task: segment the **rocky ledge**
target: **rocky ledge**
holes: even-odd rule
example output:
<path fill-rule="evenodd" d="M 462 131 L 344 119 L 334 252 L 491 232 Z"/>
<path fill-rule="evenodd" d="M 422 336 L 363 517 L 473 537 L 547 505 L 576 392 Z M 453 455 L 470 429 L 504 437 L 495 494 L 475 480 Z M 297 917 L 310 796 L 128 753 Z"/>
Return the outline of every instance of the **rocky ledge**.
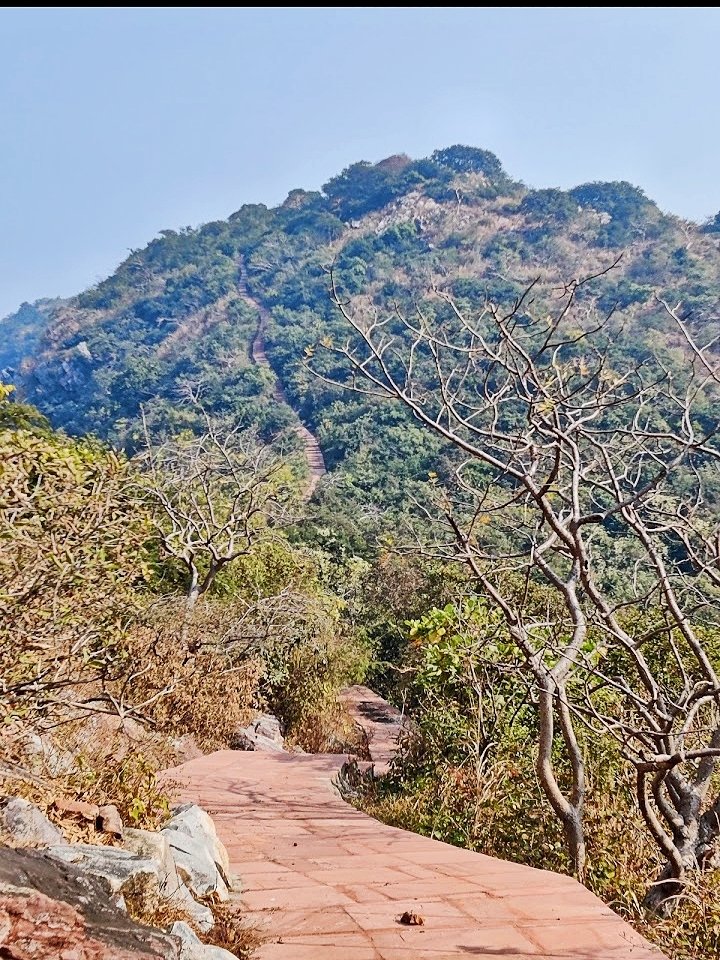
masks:
<path fill-rule="evenodd" d="M 20 798 L 4 798 L 0 803 L 0 836 L 7 846 L 0 845 L 0 955 L 8 960 L 146 960 L 235 960 L 229 951 L 203 943 L 198 934 L 207 934 L 215 924 L 212 905 L 229 899 L 230 891 L 239 887 L 236 879 L 231 876 L 227 851 L 219 840 L 211 817 L 194 803 L 176 807 L 170 820 L 157 832 L 123 827 L 115 810 L 98 814 L 98 827 L 121 845 L 66 843 L 60 830 L 34 805 Z M 174 920 L 162 929 L 141 924 L 130 918 L 128 907 L 136 917 L 185 917 Z"/>

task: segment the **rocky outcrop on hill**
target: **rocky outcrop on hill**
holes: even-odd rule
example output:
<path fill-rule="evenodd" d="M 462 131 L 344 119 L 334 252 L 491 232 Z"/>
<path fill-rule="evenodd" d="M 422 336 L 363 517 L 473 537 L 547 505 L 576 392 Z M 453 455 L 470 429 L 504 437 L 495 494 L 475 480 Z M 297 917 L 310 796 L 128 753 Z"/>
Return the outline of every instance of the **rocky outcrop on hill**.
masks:
<path fill-rule="evenodd" d="M 0 826 L 10 847 L 0 847 L 0 955 L 8 960 L 144 960 L 157 957 L 166 960 L 232 960 L 232 953 L 203 943 L 195 932 L 208 933 L 216 923 L 209 903 L 228 900 L 230 888 L 238 886 L 230 872 L 229 858 L 209 815 L 194 803 L 179 806 L 161 832 L 124 827 L 115 808 L 94 808 L 92 804 L 64 803 L 74 812 L 96 818 L 99 830 L 105 824 L 106 834 L 124 846 L 64 842 L 62 832 L 33 804 L 21 798 L 6 798 L 0 805 Z M 128 910 L 135 916 L 151 918 L 164 913 L 185 916 L 188 922 L 176 921 L 165 931 L 144 927 L 129 919 Z"/>

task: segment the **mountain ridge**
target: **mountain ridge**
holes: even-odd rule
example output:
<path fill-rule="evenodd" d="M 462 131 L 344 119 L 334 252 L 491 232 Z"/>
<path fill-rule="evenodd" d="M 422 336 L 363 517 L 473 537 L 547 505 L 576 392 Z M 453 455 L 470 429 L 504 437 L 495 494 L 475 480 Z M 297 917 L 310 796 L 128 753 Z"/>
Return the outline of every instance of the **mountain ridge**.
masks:
<path fill-rule="evenodd" d="M 317 438 L 329 472 L 340 473 L 352 497 L 381 489 L 388 503 L 436 467 L 441 448 L 402 412 L 329 386 L 307 372 L 306 354 L 319 357 L 318 345 L 345 336 L 343 324 L 328 294 L 328 270 L 331 264 L 343 294 L 382 312 L 434 309 L 431 290 L 444 289 L 464 310 L 478 310 L 487 299 L 510 304 L 530 281 L 539 279 L 547 294 L 573 277 L 597 273 L 619 258 L 618 266 L 586 293 L 586 309 L 621 315 L 616 346 L 619 360 L 656 348 L 672 356 L 674 336 L 655 298 L 659 294 L 683 301 L 697 328 L 711 335 L 717 328 L 720 296 L 720 215 L 702 226 L 665 213 L 639 189 L 624 181 L 583 184 L 568 191 L 547 188 L 532 190 L 508 177 L 497 157 L 485 150 L 456 144 L 417 161 L 399 153 L 377 163 L 353 164 L 317 191 L 292 190 L 277 208 L 247 203 L 226 219 L 179 231 L 164 230 L 140 250 L 134 250 L 109 278 L 53 309 L 43 329 L 29 342 L 15 378 L 20 393 L 70 433 L 91 433 L 132 450 L 139 441 L 138 411 L 141 403 L 159 433 L 193 427 L 192 411 L 180 401 L 190 388 L 200 388 L 207 408 L 270 436 L 295 429 L 297 414 Z M 264 345 L 270 369 L 252 362 L 252 345 L 260 320 L 264 310 Z M 329 357 L 316 360 L 321 372 L 334 372 Z M 238 290 L 242 262 L 248 299 Z M 274 393 L 277 376 L 288 404 Z"/>

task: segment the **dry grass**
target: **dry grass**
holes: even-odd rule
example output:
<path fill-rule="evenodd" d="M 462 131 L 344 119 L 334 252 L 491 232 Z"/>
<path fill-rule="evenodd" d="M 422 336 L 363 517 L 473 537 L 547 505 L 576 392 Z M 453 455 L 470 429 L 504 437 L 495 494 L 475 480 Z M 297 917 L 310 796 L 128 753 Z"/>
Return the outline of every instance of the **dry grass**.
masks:
<path fill-rule="evenodd" d="M 221 947 L 231 952 L 240 960 L 249 960 L 263 941 L 257 930 L 245 922 L 238 908 L 232 904 L 211 902 L 207 900 L 202 901 L 212 909 L 215 920 L 215 926 L 208 932 L 201 932 L 190 915 L 167 901 L 161 901 L 150 911 L 142 901 L 126 897 L 128 912 L 131 917 L 138 922 L 157 929 L 168 930 L 174 922 L 184 921 L 205 944 Z"/>
<path fill-rule="evenodd" d="M 181 921 L 187 923 L 198 936 L 202 936 L 195 924 L 192 916 L 168 900 L 160 900 L 152 909 L 148 909 L 142 898 L 135 898 L 126 894 L 124 896 L 127 908 L 128 915 L 137 922 L 156 929 L 167 930 L 175 922 Z"/>
<path fill-rule="evenodd" d="M 68 842 L 113 843 L 109 836 L 95 831 L 94 824 L 77 814 L 69 814 L 56 808 L 56 801 L 80 801 L 100 806 L 110 804 L 116 806 L 124 824 L 152 829 L 160 825 L 169 815 L 169 783 L 158 784 L 157 775 L 171 755 L 169 747 L 161 738 L 145 741 L 129 738 L 123 730 L 98 729 L 92 717 L 56 728 L 52 736 L 44 734 L 44 743 L 50 752 L 62 758 L 62 764 L 48 763 L 45 755 L 28 757 L 8 748 L 0 757 L 0 789 L 4 794 L 22 797 L 37 805 L 62 831 Z"/>

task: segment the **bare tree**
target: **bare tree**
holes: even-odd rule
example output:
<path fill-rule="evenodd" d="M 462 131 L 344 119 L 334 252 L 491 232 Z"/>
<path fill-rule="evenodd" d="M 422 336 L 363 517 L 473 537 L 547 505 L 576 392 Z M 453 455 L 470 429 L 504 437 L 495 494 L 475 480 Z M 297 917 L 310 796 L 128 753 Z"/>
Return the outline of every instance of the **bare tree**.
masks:
<path fill-rule="evenodd" d="M 599 316 L 589 304 L 592 283 L 616 264 L 551 292 L 533 282 L 508 310 L 488 301 L 471 317 L 447 294 L 435 289 L 429 306 L 408 317 L 399 310 L 389 317 L 343 299 L 333 277 L 332 296 L 350 331 L 346 343 L 326 347 L 339 355 L 348 372 L 345 387 L 401 402 L 419 422 L 444 439 L 462 457 L 450 487 L 424 508 L 428 520 L 446 536 L 434 537 L 434 554 L 456 557 L 469 567 L 481 591 L 496 604 L 532 678 L 539 717 L 537 774 L 548 801 L 563 825 L 575 871 L 581 877 L 585 866 L 583 815 L 587 770 L 577 731 L 579 723 L 615 737 L 636 771 L 638 805 L 651 834 L 668 863 L 646 901 L 656 909 L 668 910 L 687 872 L 714 863 L 720 824 L 720 799 L 709 796 L 720 749 L 717 600 L 720 592 L 720 535 L 709 498 L 717 497 L 718 421 L 711 413 L 719 379 L 706 348 L 698 347 L 678 312 L 671 310 L 683 359 L 671 369 L 638 346 L 632 361 L 616 345 L 624 330 L 613 312 Z M 561 743 L 572 778 L 564 790 L 553 758 Z M 614 551 L 621 563 L 607 560 Z"/>
<path fill-rule="evenodd" d="M 201 435 L 170 440 L 153 447 L 146 430 L 146 451 L 140 456 L 141 476 L 138 484 L 142 497 L 152 506 L 155 532 L 165 552 L 180 561 L 187 570 L 186 598 L 188 612 L 192 611 L 198 599 L 210 589 L 220 571 L 234 560 L 249 553 L 261 542 L 274 538 L 278 531 L 296 520 L 297 486 L 287 465 L 270 446 L 260 443 L 255 435 L 235 428 L 224 429 L 205 414 L 205 428 Z"/>

